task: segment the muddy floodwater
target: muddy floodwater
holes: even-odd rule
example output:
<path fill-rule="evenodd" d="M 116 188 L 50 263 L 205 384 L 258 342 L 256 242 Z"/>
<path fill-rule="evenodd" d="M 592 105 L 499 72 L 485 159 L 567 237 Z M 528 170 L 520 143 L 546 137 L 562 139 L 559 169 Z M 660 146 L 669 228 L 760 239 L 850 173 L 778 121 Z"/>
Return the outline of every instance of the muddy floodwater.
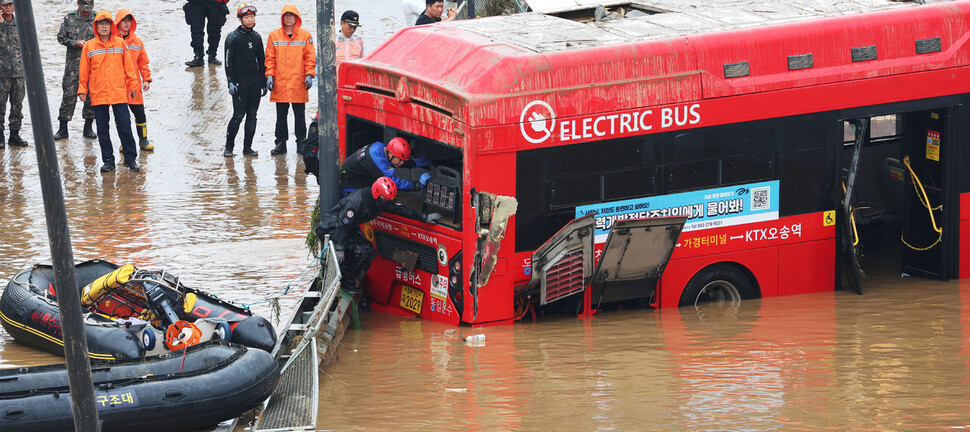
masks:
<path fill-rule="evenodd" d="M 337 362 L 322 376 L 318 429 L 341 431 L 647 431 L 832 430 L 875 431 L 962 430 L 970 428 L 970 284 L 901 278 L 891 275 L 865 279 L 866 296 L 835 292 L 745 301 L 737 305 L 670 310 L 620 310 L 581 320 L 572 316 L 549 316 L 509 326 L 458 329 L 430 322 L 366 311 L 361 314 L 362 330 L 348 330 Z M 269 298 L 278 296 L 311 260 L 303 243 L 318 188 L 291 147 L 287 156 L 272 157 L 275 107 L 264 97 L 259 113 L 255 159 L 239 156 L 227 159 L 221 156 L 231 107 L 222 66 L 187 69 L 182 63 L 190 59 L 189 34 L 181 13 L 182 0 L 96 1 L 97 9 L 132 8 L 150 56 L 154 82 L 146 97 L 149 133 L 156 152 L 139 154 L 140 174 L 121 168 L 103 175 L 97 141 L 82 139 L 80 106 L 70 126 L 70 139 L 56 143 L 76 261 L 102 259 L 176 273 L 187 284 L 251 306 L 257 313 L 276 317 Z M 19 270 L 50 258 L 30 115 L 22 131 L 31 147 L 0 149 L 0 278 L 3 284 Z M 75 2 L 34 0 L 52 119 L 60 102 L 64 48 L 55 41 L 57 26 Z M 360 12 L 365 46 L 369 51 L 403 25 L 399 0 L 355 1 L 336 1 L 337 13 L 352 7 Z M 62 358 L 22 346 L 0 331 L 0 368 L 61 362 Z M 265 36 L 279 25 L 278 13 L 284 1 L 254 2 L 260 10 L 256 29 Z M 314 1 L 292 0 L 303 13 L 304 26 L 316 34 Z M 284 318 L 300 293 L 293 289 L 278 301 Z M 484 333 L 485 341 L 468 344 L 462 338 Z M 237 24 L 231 16 L 222 37 Z M 313 97 L 306 114 L 317 110 Z"/>

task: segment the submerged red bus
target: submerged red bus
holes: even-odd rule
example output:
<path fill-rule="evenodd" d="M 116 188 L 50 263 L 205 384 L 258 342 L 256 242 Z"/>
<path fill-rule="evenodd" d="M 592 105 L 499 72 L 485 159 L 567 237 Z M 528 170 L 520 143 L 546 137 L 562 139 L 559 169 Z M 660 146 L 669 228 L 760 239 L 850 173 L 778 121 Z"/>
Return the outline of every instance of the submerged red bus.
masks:
<path fill-rule="evenodd" d="M 664 2 L 664 9 L 632 3 L 607 5 L 606 14 L 579 10 L 556 15 L 531 13 L 409 28 L 400 31 L 362 60 L 342 64 L 337 82 L 341 157 L 367 144 L 403 135 L 412 143 L 415 155 L 431 158 L 433 167 L 402 172 L 415 180 L 426 171 L 435 176 L 426 190 L 400 197 L 408 205 L 446 215 L 435 225 L 384 214 L 364 229 L 380 253 L 364 282 L 376 307 L 454 324 L 510 323 L 527 305 L 574 304 L 588 308 L 607 302 L 639 298 L 658 308 L 692 305 L 707 299 L 743 299 L 842 289 L 842 272 L 858 266 L 867 275 L 884 272 L 942 279 L 970 275 L 970 208 L 970 176 L 957 168 L 967 162 L 970 89 L 970 1 L 921 4 L 885 0 L 802 2 L 782 0 L 761 4 L 726 1 L 699 7 L 688 1 Z"/>

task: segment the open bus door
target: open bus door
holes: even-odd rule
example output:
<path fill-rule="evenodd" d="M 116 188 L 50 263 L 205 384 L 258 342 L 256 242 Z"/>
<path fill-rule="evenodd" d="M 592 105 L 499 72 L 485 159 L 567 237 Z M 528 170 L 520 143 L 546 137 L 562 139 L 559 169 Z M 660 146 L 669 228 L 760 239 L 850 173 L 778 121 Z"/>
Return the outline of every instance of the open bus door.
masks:
<path fill-rule="evenodd" d="M 846 136 L 853 134 L 851 151 L 842 158 L 843 205 L 840 209 L 843 222 L 839 245 L 850 287 L 860 293 L 861 266 L 867 275 L 883 273 L 945 280 L 956 276 L 959 198 L 957 183 L 956 144 L 961 132 L 956 126 L 957 106 L 935 101 L 934 105 L 906 103 L 890 106 L 853 110 L 846 118 Z"/>
<path fill-rule="evenodd" d="M 589 214 L 570 222 L 534 252 L 531 261 L 533 270 L 530 281 L 518 291 L 526 295 L 537 294 L 540 305 L 545 305 L 581 292 L 585 292 L 584 307 L 589 313 L 592 302 L 600 303 L 650 297 L 655 294 L 656 282 L 667 265 L 687 217 L 654 218 L 616 221 L 611 229 L 595 267 L 596 255 L 594 244 L 594 214 Z"/>
<path fill-rule="evenodd" d="M 946 220 L 948 211 L 952 213 L 958 206 L 955 192 L 955 176 L 948 176 L 946 167 L 953 165 L 950 161 L 955 146 L 949 128 L 952 109 L 942 108 L 915 112 L 907 114 L 906 134 L 909 138 L 904 145 L 902 159 L 906 184 L 904 199 L 903 227 L 901 238 L 903 243 L 902 270 L 905 274 L 936 279 L 948 279 L 948 261 L 955 253 L 947 253 L 950 243 L 944 234 L 950 234 L 944 228 L 944 224 L 953 225 Z"/>
<path fill-rule="evenodd" d="M 841 238 L 842 254 L 850 288 L 859 295 L 863 294 L 861 283 L 861 269 L 858 260 L 858 252 L 859 236 L 856 225 L 856 215 L 857 209 L 854 203 L 854 196 L 858 171 L 863 148 L 869 140 L 869 134 L 870 118 L 860 118 L 847 121 L 853 128 L 855 137 L 852 156 L 843 183 L 843 191 L 841 215 L 843 229 Z"/>

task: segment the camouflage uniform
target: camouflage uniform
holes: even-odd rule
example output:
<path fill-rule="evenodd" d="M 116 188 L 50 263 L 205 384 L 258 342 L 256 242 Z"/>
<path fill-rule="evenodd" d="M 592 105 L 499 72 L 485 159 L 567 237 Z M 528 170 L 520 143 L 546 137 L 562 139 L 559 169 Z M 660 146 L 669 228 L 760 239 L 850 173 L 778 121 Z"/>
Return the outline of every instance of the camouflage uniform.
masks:
<path fill-rule="evenodd" d="M 15 21 L 0 22 L 0 142 L 3 142 L 4 120 L 7 101 L 10 100 L 10 112 L 9 121 L 10 131 L 15 134 L 21 129 L 23 116 L 23 103 L 25 96 L 25 84 L 23 64 L 19 42 L 19 38 Z"/>
<path fill-rule="evenodd" d="M 83 17 L 76 11 L 72 11 L 63 20 L 57 35 L 58 42 L 67 47 L 64 75 L 62 80 L 63 96 L 58 116 L 58 121 L 65 122 L 72 120 L 78 98 L 77 93 L 78 88 L 80 57 L 82 48 L 76 45 L 77 41 L 85 42 L 94 38 L 94 23 L 95 13 L 91 12 L 87 17 Z M 83 104 L 82 117 L 86 120 L 94 120 L 94 113 L 89 100 Z M 78 4 L 83 3 L 91 4 L 92 0 L 80 0 Z"/>

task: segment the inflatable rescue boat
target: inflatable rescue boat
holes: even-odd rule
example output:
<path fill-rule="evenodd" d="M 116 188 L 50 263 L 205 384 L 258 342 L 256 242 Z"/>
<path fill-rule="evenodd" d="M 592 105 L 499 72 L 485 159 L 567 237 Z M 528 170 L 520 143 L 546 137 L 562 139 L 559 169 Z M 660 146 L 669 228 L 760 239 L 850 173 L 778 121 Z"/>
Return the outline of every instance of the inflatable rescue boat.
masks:
<path fill-rule="evenodd" d="M 181 350 L 189 346 L 212 339 L 219 339 L 270 352 L 275 345 L 276 331 L 267 320 L 238 305 L 223 301 L 205 292 L 185 286 L 178 277 L 163 271 L 140 270 L 130 265 L 121 266 L 101 260 L 92 260 L 75 265 L 81 297 L 88 348 L 91 359 L 112 360 L 135 358 Z M 16 341 L 56 354 L 63 355 L 60 315 L 57 308 L 53 269 L 50 265 L 35 265 L 20 272 L 9 281 L 0 299 L 0 324 Z"/>
<path fill-rule="evenodd" d="M 270 353 L 220 341 L 210 341 L 188 347 L 184 350 L 144 358 L 102 362 L 94 361 L 91 365 L 95 391 L 95 403 L 104 431 L 172 431 L 195 430 L 233 418 L 257 406 L 275 390 L 280 378 L 279 366 Z M 74 431 L 73 417 L 66 364 L 0 370 L 0 430 L 31 432 Z"/>

